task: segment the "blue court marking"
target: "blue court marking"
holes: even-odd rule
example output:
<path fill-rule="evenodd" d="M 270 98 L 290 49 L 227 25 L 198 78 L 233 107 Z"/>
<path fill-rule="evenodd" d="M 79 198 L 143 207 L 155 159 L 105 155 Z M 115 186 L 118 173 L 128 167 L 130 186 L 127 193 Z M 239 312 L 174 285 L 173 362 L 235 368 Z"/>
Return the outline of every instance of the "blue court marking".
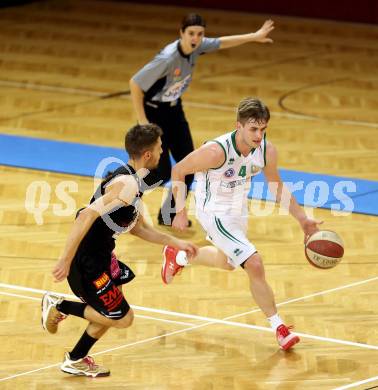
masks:
<path fill-rule="evenodd" d="M 299 171 L 280 169 L 281 178 L 289 188 L 294 195 L 299 204 L 309 206 L 348 212 L 352 212 L 373 215 L 378 215 L 378 182 L 374 181 L 352 178 L 321 174 L 308 173 Z M 268 187 L 263 174 L 259 174 L 253 178 L 251 189 L 247 197 L 255 199 L 273 200 L 273 198 L 266 188 Z"/>
<path fill-rule="evenodd" d="M 0 134 L 0 164 L 25 168 L 93 177 L 99 164 L 104 158 L 112 157 L 119 160 L 125 164 L 128 160 L 128 154 L 123 149 L 69 142 L 65 142 L 34 138 Z M 110 171 L 121 164 L 112 164 L 108 166 L 105 172 Z"/>
<path fill-rule="evenodd" d="M 97 176 L 103 176 L 107 172 L 128 161 L 128 155 L 123 149 L 68 142 L 56 141 L 28 137 L 0 134 L 0 164 L 11 166 L 91 177 L 95 176 L 97 169 Z M 373 215 L 378 215 L 378 182 L 374 181 L 320 174 L 316 174 L 290 170 L 280 169 L 283 181 L 287 184 L 294 194 L 299 204 L 316 207 Z M 253 178 L 249 198 L 268 200 L 272 200 L 263 176 L 259 174 Z M 99 171 L 99 164 L 105 159 L 109 159 Z"/>

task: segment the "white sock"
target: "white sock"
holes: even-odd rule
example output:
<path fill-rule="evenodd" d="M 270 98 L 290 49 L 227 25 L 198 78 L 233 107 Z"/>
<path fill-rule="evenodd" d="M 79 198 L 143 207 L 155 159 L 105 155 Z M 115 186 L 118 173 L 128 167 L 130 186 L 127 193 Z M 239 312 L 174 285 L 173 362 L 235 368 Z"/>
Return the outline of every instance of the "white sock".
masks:
<path fill-rule="evenodd" d="M 274 331 L 282 324 L 284 323 L 277 312 L 276 314 L 272 316 L 267 318 L 270 323 L 271 327 Z"/>
<path fill-rule="evenodd" d="M 187 255 L 185 251 L 181 250 L 179 250 L 176 256 L 176 263 L 181 266 L 187 266 L 189 263 L 187 259 Z"/>

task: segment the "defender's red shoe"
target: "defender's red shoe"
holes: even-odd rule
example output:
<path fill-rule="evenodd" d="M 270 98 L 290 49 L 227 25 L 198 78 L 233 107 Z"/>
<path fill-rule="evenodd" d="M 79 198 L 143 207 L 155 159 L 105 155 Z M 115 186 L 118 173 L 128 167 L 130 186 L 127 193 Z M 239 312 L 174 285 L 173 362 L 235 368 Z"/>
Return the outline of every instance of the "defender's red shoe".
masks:
<path fill-rule="evenodd" d="M 300 339 L 297 335 L 290 333 L 289 329 L 290 329 L 294 328 L 291 326 L 287 327 L 286 325 L 282 324 L 277 328 L 276 333 L 276 335 L 278 343 L 283 350 L 288 350 L 301 340 Z"/>
<path fill-rule="evenodd" d="M 165 284 L 170 284 L 172 281 L 175 275 L 183 268 L 185 267 L 182 266 L 177 264 L 176 259 L 176 255 L 177 257 L 178 250 L 174 248 L 169 246 L 165 246 L 163 250 L 163 262 L 161 271 L 161 275 L 162 279 Z"/>

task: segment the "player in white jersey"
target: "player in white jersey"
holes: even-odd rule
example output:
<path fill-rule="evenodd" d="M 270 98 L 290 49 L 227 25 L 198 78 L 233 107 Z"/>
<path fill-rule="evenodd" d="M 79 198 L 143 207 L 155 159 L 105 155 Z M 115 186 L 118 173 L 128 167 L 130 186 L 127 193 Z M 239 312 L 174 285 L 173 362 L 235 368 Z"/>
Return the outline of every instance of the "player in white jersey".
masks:
<path fill-rule="evenodd" d="M 196 205 L 198 213 L 208 213 L 227 216 L 233 215 L 240 216 L 240 215 L 247 216 L 248 210 L 247 198 L 250 188 L 251 177 L 257 174 L 265 167 L 266 149 L 265 135 L 257 148 L 253 148 L 246 156 L 241 155 L 236 145 L 236 131 L 233 131 L 208 142 L 218 145 L 222 148 L 224 155 L 224 160 L 221 166 L 196 173 Z"/>
<path fill-rule="evenodd" d="M 278 314 L 272 290 L 265 278 L 265 272 L 261 256 L 247 237 L 248 203 L 247 197 L 252 176 L 262 171 L 272 192 L 276 197 L 276 201 L 287 205 L 289 212 L 300 224 L 306 237 L 318 230 L 318 226 L 321 222 L 308 218 L 282 181 L 277 166 L 277 152 L 273 144 L 266 140 L 266 130 L 270 116 L 269 110 L 259 99 L 247 98 L 241 101 L 238 108 L 236 130 L 204 144 L 177 164 L 172 171 L 173 191 L 176 201 L 178 211 L 173 222 L 173 227 L 183 231 L 187 225 L 187 213 L 185 207 L 185 191 L 184 180 L 186 175 L 195 173 L 197 180 L 196 195 L 196 215 L 207 234 L 207 239 L 215 245 L 201 247 L 196 257 L 187 259 L 182 252 L 170 247 L 165 247 L 162 274 L 164 283 L 170 283 L 177 272 L 189 263 L 198 264 L 232 270 L 240 265 L 246 272 L 249 278 L 251 293 L 256 302 L 268 319 L 276 335 L 280 348 L 287 350 L 299 341 L 299 337 L 291 333 Z"/>
<path fill-rule="evenodd" d="M 190 85 L 197 60 L 201 55 L 219 50 L 227 49 L 249 43 L 269 43 L 273 42 L 269 35 L 274 30 L 274 24 L 272 20 L 267 20 L 257 32 L 251 33 L 211 38 L 205 36 L 206 21 L 199 14 L 190 13 L 183 19 L 180 30 L 180 38 L 164 47 L 157 55 L 130 79 L 130 93 L 137 118 L 138 124 L 155 123 L 163 130 L 162 143 L 162 153 L 157 170 L 152 171 L 145 179 L 146 183 L 151 186 L 161 180 L 160 185 L 169 181 L 171 173 L 171 160 L 170 153 L 177 163 L 194 150 L 192 138 L 182 105 L 181 97 Z M 175 213 L 175 206 L 171 195 L 169 193 L 158 214 L 158 223 L 170 226 Z M 193 183 L 193 175 L 188 175 L 185 179 L 188 188 Z"/>

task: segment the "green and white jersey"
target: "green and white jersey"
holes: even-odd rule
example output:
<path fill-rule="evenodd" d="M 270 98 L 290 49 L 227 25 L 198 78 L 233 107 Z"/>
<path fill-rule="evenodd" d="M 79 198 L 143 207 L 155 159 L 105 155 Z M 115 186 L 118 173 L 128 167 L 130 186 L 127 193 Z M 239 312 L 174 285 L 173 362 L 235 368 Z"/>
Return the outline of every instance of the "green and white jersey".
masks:
<path fill-rule="evenodd" d="M 197 182 L 195 192 L 196 208 L 205 212 L 217 215 L 226 215 L 231 216 L 248 214 L 248 204 L 247 197 L 250 190 L 251 182 L 251 177 L 256 175 L 263 169 L 266 164 L 266 141 L 265 136 L 260 145 L 257 149 L 252 149 L 248 156 L 244 157 L 237 148 L 235 139 L 236 131 L 234 131 L 207 142 L 215 142 L 221 146 L 225 155 L 225 161 L 221 167 L 201 172 L 197 172 L 195 178 Z"/>

